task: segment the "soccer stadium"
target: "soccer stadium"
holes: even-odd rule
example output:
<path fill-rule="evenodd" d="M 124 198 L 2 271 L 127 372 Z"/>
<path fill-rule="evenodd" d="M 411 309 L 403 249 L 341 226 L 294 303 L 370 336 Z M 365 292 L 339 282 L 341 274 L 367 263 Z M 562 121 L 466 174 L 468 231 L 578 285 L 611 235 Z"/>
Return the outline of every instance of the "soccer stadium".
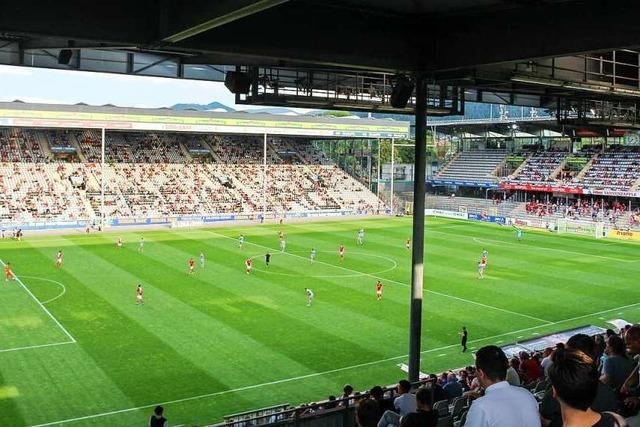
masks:
<path fill-rule="evenodd" d="M 640 142 L 640 44 L 637 2 L 584 0 L 417 0 L 276 0 L 57 2 L 0 2 L 0 248 L 0 426 L 120 426 L 545 427 L 640 427 Z"/>

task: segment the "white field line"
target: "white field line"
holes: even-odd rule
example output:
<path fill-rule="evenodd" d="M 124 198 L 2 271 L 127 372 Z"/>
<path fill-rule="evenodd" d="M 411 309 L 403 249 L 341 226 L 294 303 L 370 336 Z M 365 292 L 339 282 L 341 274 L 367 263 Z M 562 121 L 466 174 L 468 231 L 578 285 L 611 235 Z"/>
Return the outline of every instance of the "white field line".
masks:
<path fill-rule="evenodd" d="M 61 297 L 66 293 L 66 288 L 61 282 L 50 279 L 38 277 L 36 276 L 28 276 L 22 275 L 22 279 L 23 278 L 38 280 L 44 281 L 56 284 L 62 287 L 62 292 L 56 296 L 48 300 L 44 301 L 42 301 L 42 304 L 46 304 L 56 300 Z"/>
<path fill-rule="evenodd" d="M 407 358 L 408 354 L 387 358 L 319 372 L 263 383 L 250 385 L 233 389 L 210 393 L 140 406 L 62 420 L 40 424 L 30 426 L 33 427 L 41 427 L 66 424 L 80 421 L 125 413 L 151 408 L 160 405 L 164 406 L 229 394 L 256 389 L 264 387 L 307 379 L 344 371 L 360 368 Z M 569 322 L 618 310 L 634 307 L 640 305 L 640 302 L 597 312 L 540 325 L 472 340 L 467 343 L 473 344 L 491 340 L 515 334 Z M 458 344 L 452 344 L 422 351 L 421 354 L 427 354 L 461 346 Z"/>
<path fill-rule="evenodd" d="M 20 284 L 23 288 L 34 300 L 45 312 L 56 324 L 70 339 L 72 343 L 76 343 L 76 340 L 68 331 L 51 313 L 33 294 L 24 284 L 18 276 L 14 273 L 15 280 Z M 0 263 L 4 266 L 6 265 L 3 260 L 0 259 Z"/>
<path fill-rule="evenodd" d="M 423 289 L 425 292 L 453 299 L 471 304 L 514 315 L 549 324 L 553 323 L 547 320 L 521 313 L 481 303 L 452 295 L 427 289 Z M 404 286 L 410 286 L 408 284 L 368 273 L 362 272 L 344 267 L 316 260 L 316 263 L 325 265 L 353 273 L 374 278 L 375 279 L 381 279 L 387 282 L 395 283 Z M 245 241 L 245 244 L 249 244 L 266 249 L 271 251 L 275 251 L 275 249 L 262 245 Z M 236 240 L 235 238 L 227 236 L 208 230 L 206 230 L 215 235 L 227 239 Z M 293 253 L 285 252 L 283 253 L 294 257 L 301 258 L 306 260 L 307 258 Z"/>
<path fill-rule="evenodd" d="M 65 341 L 67 342 L 52 343 L 48 344 L 36 345 L 20 347 L 5 349 L 0 349 L 0 353 L 1 353 L 26 350 L 31 349 L 43 348 L 47 347 L 58 346 L 68 344 L 73 344 L 76 342 L 74 341 Z"/>
<path fill-rule="evenodd" d="M 611 257 L 600 255 L 567 250 L 563 249 L 546 247 L 542 246 L 528 246 L 537 250 L 543 250 L 579 255 L 585 257 L 592 257 L 599 258 L 612 261 L 626 263 L 634 263 L 638 260 L 630 260 Z M 507 242 L 499 240 L 480 238 L 473 237 L 473 240 L 478 243 L 483 244 L 487 242 L 499 244 L 514 245 L 521 247 L 526 246 L 520 243 Z M 448 234 L 447 232 L 442 234 Z"/>

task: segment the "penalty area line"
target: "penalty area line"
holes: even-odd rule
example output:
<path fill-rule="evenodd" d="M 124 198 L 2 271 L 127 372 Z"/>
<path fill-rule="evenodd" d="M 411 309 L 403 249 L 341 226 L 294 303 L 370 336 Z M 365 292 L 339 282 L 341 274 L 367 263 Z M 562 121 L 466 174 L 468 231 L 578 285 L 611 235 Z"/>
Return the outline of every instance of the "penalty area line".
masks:
<path fill-rule="evenodd" d="M 64 342 L 52 343 L 46 344 L 27 346 L 19 347 L 4 349 L 0 349 L 0 353 L 19 351 L 27 350 L 32 349 L 43 348 L 64 345 L 69 344 L 73 344 L 76 342 L 74 341 L 66 341 Z"/>
<path fill-rule="evenodd" d="M 35 296 L 29 289 L 14 272 L 14 278 L 22 287 L 44 311 L 74 344 L 77 342 L 76 340 L 68 331 L 52 314 Z M 0 263 L 4 266 L 6 266 L 5 262 L 0 258 Z"/>
<path fill-rule="evenodd" d="M 129 408 L 51 422 L 34 425 L 30 427 L 43 427 L 63 424 L 121 414 L 151 408 L 160 405 L 164 406 L 213 397 L 275 385 L 307 379 L 345 371 L 403 359 L 408 357 L 408 355 L 401 355 L 329 370 L 288 378 L 226 390 L 188 397 Z M 469 340 L 468 344 L 474 344 L 533 330 L 569 322 L 614 311 L 639 306 L 640 302 L 597 312 L 553 322 L 549 324 L 545 323 L 540 325 L 476 339 Z M 420 355 L 446 350 L 461 346 L 457 343 L 421 351 Z"/>

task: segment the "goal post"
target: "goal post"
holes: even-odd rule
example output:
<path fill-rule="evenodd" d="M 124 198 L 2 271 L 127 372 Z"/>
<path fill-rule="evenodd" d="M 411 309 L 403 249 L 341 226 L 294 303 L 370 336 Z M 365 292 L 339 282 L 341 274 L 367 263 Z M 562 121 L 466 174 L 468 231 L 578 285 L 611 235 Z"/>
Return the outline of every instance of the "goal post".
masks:
<path fill-rule="evenodd" d="M 560 234 L 573 234 L 594 237 L 598 239 L 604 237 L 604 232 L 605 228 L 603 222 L 599 222 L 577 220 L 561 218 L 557 220 L 557 232 Z"/>

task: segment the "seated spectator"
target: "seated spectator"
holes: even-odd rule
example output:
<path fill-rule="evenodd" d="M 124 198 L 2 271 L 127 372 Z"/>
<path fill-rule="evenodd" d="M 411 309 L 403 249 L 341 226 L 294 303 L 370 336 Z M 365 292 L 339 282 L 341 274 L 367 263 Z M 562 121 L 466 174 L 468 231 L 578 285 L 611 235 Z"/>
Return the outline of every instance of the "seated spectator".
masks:
<path fill-rule="evenodd" d="M 607 356 L 604 360 L 602 366 L 600 381 L 608 385 L 613 389 L 618 391 L 634 369 L 633 362 L 625 356 L 625 343 L 619 336 L 613 335 L 607 339 L 607 345 L 605 351 Z"/>
<path fill-rule="evenodd" d="M 547 378 L 548 376 L 548 370 L 549 368 L 552 364 L 552 359 L 553 349 L 551 348 L 546 348 L 543 353 L 543 358 L 541 362 L 541 367 L 543 371 L 544 377 Z"/>
<path fill-rule="evenodd" d="M 443 388 L 447 396 L 447 399 L 451 400 L 457 397 L 462 396 L 463 391 L 463 387 L 457 379 L 454 373 L 450 372 L 447 376 L 447 382 Z"/>
<path fill-rule="evenodd" d="M 522 378 L 523 382 L 528 384 L 533 382 L 537 380 L 541 377 L 541 368 L 539 364 L 535 358 L 531 357 L 528 353 L 522 352 L 520 355 L 521 364 L 520 365 L 520 371 L 522 374 Z"/>
<path fill-rule="evenodd" d="M 378 413 L 378 405 L 374 400 L 370 399 L 361 399 L 356 406 L 355 416 L 358 427 L 376 427 L 378 423 L 379 418 Z"/>
<path fill-rule="evenodd" d="M 510 386 L 505 380 L 507 368 L 507 359 L 504 353 L 498 346 L 488 346 L 480 349 L 476 354 L 476 361 L 477 377 L 485 390 L 485 395 L 479 398 L 473 402 L 467 416 L 465 427 L 540 427 L 540 421 L 537 402 L 531 393 L 523 388 Z"/>
<path fill-rule="evenodd" d="M 385 411 L 390 410 L 388 411 L 393 411 L 394 409 L 393 403 L 389 400 L 384 398 L 384 394 L 383 390 L 381 386 L 374 386 L 370 391 L 371 398 L 375 401 L 378 406 L 379 415 L 378 418 L 379 420 L 381 418 Z"/>
<path fill-rule="evenodd" d="M 343 393 L 341 397 L 339 398 L 344 399 L 351 397 L 353 394 L 353 387 L 348 384 L 343 387 Z M 340 406 L 349 406 L 353 404 L 353 399 L 349 399 L 347 400 L 343 400 L 340 404 Z"/>
<path fill-rule="evenodd" d="M 515 357 L 514 357 L 509 360 L 509 366 L 506 373 L 506 380 L 510 385 L 515 386 L 520 386 L 521 384 L 520 377 L 518 373 L 519 364 L 519 360 Z"/>
<path fill-rule="evenodd" d="M 436 427 L 438 423 L 438 414 L 432 408 L 432 400 L 431 391 L 425 387 L 421 387 L 416 393 L 417 411 L 413 413 L 408 414 L 401 419 L 400 427 Z"/>
<path fill-rule="evenodd" d="M 552 387 L 548 387 L 540 404 L 540 413 L 544 427 L 563 427 L 560 405 L 553 395 Z M 591 407 L 595 412 L 618 412 L 619 408 L 616 396 L 612 389 L 599 381 L 595 398 Z M 595 342 L 592 337 L 582 334 L 576 334 L 569 339 L 566 344 L 566 349 L 578 350 L 590 356 L 594 353 Z M 555 348 L 555 352 L 563 351 L 565 346 Z"/>
<path fill-rule="evenodd" d="M 447 395 L 442 386 L 438 383 L 436 374 L 430 374 L 428 378 L 432 381 L 426 386 L 432 388 L 433 394 L 433 401 L 438 402 L 443 400 L 447 400 Z"/>
<path fill-rule="evenodd" d="M 573 349 L 568 349 L 563 351 L 559 351 L 554 354 L 554 363 L 549 369 L 549 378 L 551 382 L 553 394 L 560 404 L 563 425 L 567 427 L 622 427 L 627 425 L 624 419 L 617 414 L 610 412 L 599 413 L 591 409 L 595 399 L 599 385 L 599 377 L 595 361 L 588 355 L 579 350 Z"/>
<path fill-rule="evenodd" d="M 410 393 L 411 385 L 409 381 L 405 380 L 400 380 L 397 386 L 397 389 L 399 396 L 395 398 L 394 402 L 394 406 L 397 412 L 401 417 L 409 413 L 416 411 L 417 406 L 416 399 L 415 395 Z"/>

